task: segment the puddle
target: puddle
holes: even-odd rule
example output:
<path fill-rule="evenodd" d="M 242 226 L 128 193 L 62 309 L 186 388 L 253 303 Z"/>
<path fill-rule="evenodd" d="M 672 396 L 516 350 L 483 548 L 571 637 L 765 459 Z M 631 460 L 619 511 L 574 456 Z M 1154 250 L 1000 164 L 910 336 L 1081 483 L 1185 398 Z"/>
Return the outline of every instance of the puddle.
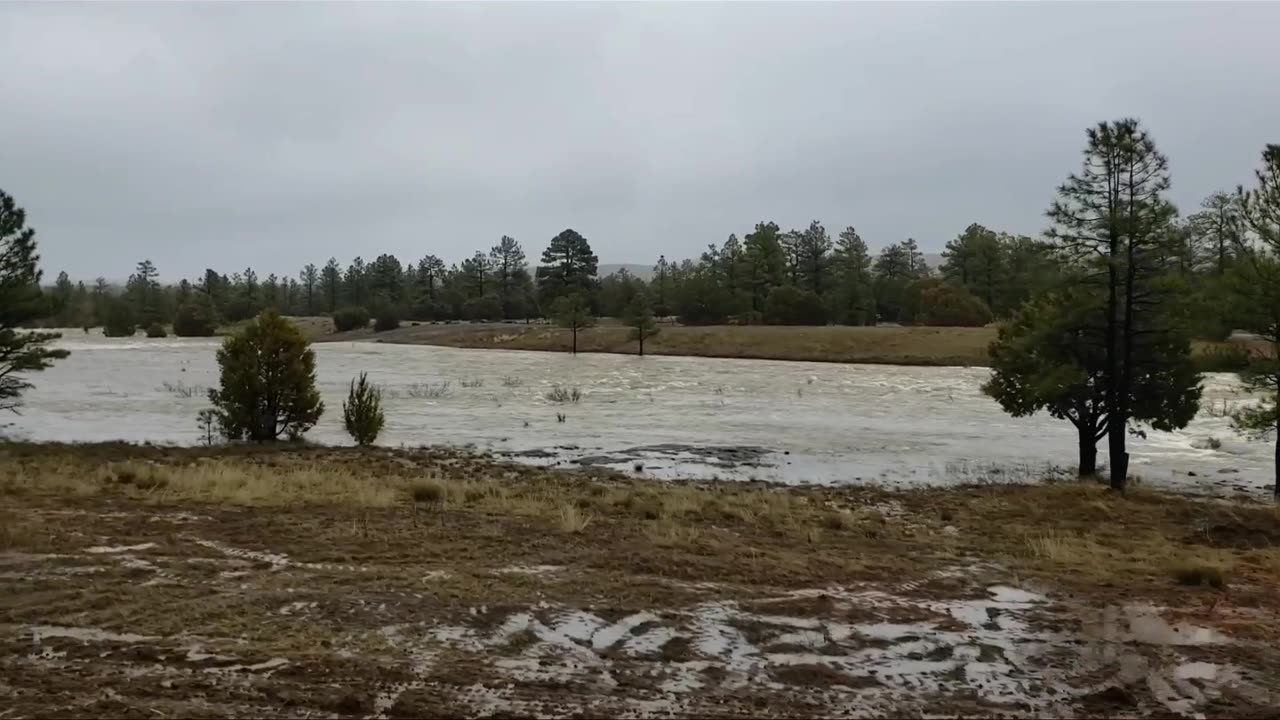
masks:
<path fill-rule="evenodd" d="M 158 640 L 157 636 L 149 636 L 130 633 L 119 633 L 93 628 L 35 625 L 27 628 L 27 632 L 31 633 L 32 641 L 37 644 L 48 638 L 66 638 L 89 642 L 141 643 Z"/>
<path fill-rule="evenodd" d="M 610 709 L 610 715 L 697 714 L 709 711 L 708 698 L 748 688 L 824 708 L 820 714 L 869 716 L 923 711 L 927 699 L 967 698 L 1024 715 L 1060 715 L 1086 695 L 1105 689 L 1082 679 L 1111 676 L 1146 688 L 1154 710 L 1192 714 L 1217 695 L 1216 686 L 1241 684 L 1241 675 L 1232 668 L 1170 655 L 1163 664 L 1146 659 L 1141 646 L 1177 647 L 1229 642 L 1228 637 L 1207 628 L 1167 624 L 1153 607 L 1136 605 L 1108 610 L 1097 623 L 1109 634 L 1080 636 L 1044 629 L 1038 618 L 1056 605 L 1045 595 L 1024 589 L 999 585 L 988 587 L 986 598 L 947 600 L 901 596 L 877 590 L 803 589 L 772 598 L 777 602 L 822 595 L 830 599 L 831 617 L 800 617 L 747 610 L 735 602 L 706 602 L 677 611 L 637 612 L 612 622 L 580 608 L 545 606 L 537 612 L 513 612 L 495 626 L 490 618 L 480 627 L 465 625 L 398 626 L 393 633 L 400 647 L 444 648 L 473 654 L 502 682 L 521 684 L 580 684 L 606 694 L 625 676 L 642 676 L 651 691 L 628 689 L 626 711 Z M 542 714 L 547 709 L 519 702 L 501 706 L 497 711 Z M 482 704 L 466 706 L 473 715 L 488 712 L 496 697 L 487 693 Z M 848 622 L 841 617 L 864 617 L 868 612 L 884 616 L 882 621 Z M 768 610 L 770 598 L 750 604 Z"/>
<path fill-rule="evenodd" d="M 98 546 L 86 548 L 85 552 L 91 554 L 110 554 L 141 551 L 156 547 L 156 543 L 151 542 L 128 546 Z"/>

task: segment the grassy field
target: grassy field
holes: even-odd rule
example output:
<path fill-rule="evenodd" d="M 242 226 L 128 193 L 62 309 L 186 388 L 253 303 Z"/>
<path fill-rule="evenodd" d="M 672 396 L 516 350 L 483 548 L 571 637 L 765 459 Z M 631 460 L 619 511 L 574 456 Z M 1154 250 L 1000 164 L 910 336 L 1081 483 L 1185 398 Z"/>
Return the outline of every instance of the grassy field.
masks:
<path fill-rule="evenodd" d="M 669 483 L 505 465 L 458 452 L 325 449 L 166 449 L 145 447 L 0 445 L 0 705 L 16 716 L 257 717 L 477 715 L 802 717 L 868 714 L 1264 716 L 1279 702 L 1280 516 L 1274 507 L 1162 495 L 1140 487 L 1123 498 L 1092 484 L 990 485 L 911 493 L 869 488 L 786 488 L 720 483 Z"/>
<path fill-rule="evenodd" d="M 656 337 L 646 342 L 647 354 L 782 360 L 938 366 L 987 366 L 987 347 L 997 334 L 996 328 L 890 327 L 664 326 Z M 368 330 L 317 336 L 320 341 L 351 341 L 368 340 L 393 343 L 437 345 L 456 347 L 568 352 L 572 348 L 570 331 L 545 325 L 501 324 L 420 324 L 382 333 Z M 578 351 L 634 354 L 638 349 L 625 326 L 604 325 L 579 332 Z M 1235 343 L 1195 343 L 1194 353 L 1205 362 L 1205 369 L 1217 369 L 1224 364 L 1215 360 L 1240 347 Z"/>

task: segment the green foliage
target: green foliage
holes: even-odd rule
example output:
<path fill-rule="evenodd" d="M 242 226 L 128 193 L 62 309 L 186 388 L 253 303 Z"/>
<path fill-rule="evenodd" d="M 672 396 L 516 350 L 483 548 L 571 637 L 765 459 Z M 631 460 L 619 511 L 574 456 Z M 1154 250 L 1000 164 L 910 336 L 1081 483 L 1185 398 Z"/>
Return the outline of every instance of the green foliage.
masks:
<path fill-rule="evenodd" d="M 1082 171 L 1068 177 L 1047 213 L 1053 225 L 1047 234 L 1065 263 L 1069 281 L 1096 292 L 1101 304 L 1092 325 L 1104 354 L 1107 371 L 1100 377 L 1105 389 L 1112 488 L 1123 490 L 1128 470 L 1127 434 L 1130 420 L 1152 418 L 1154 423 L 1182 427 L 1188 403 L 1193 414 L 1199 396 L 1198 377 L 1190 363 L 1184 310 L 1170 311 L 1181 300 L 1170 278 L 1170 256 L 1175 254 L 1178 237 L 1171 226 L 1177 211 L 1162 195 L 1170 186 L 1167 160 L 1156 148 L 1154 141 L 1135 119 L 1124 119 L 1090 128 Z"/>
<path fill-rule="evenodd" d="M 923 290 L 920 295 L 919 309 L 914 319 L 915 324 L 935 326 L 981 327 L 990 322 L 993 316 L 986 304 L 980 299 L 961 287 L 943 284 Z"/>
<path fill-rule="evenodd" d="M 631 340 L 638 342 L 638 354 L 644 356 L 644 341 L 657 334 L 659 330 L 647 295 L 640 293 L 634 297 L 624 314 L 624 322 L 631 329 L 630 336 Z"/>
<path fill-rule="evenodd" d="M 543 265 L 539 266 L 536 272 L 539 295 L 545 305 L 549 305 L 557 299 L 566 295 L 588 295 L 592 292 L 598 267 L 598 257 L 592 252 L 589 242 L 573 229 L 566 229 L 555 237 L 544 251 L 541 258 Z"/>
<path fill-rule="evenodd" d="M 463 308 L 463 313 L 466 318 L 475 321 L 495 321 L 503 318 L 504 314 L 502 302 L 498 296 L 493 294 L 489 294 L 479 297 L 470 299 L 465 302 Z"/>
<path fill-rule="evenodd" d="M 1249 191 L 1240 188 L 1238 192 L 1240 217 L 1250 233 L 1249 238 L 1240 237 L 1237 241 L 1237 266 L 1241 268 L 1243 281 L 1239 287 L 1247 309 L 1243 315 L 1245 327 L 1270 344 L 1269 353 L 1257 355 L 1242 376 L 1248 388 L 1263 395 L 1263 401 L 1240 412 L 1235 419 L 1236 428 L 1259 436 L 1270 432 L 1275 434 L 1274 498 L 1280 502 L 1280 145 L 1266 145 L 1262 155 L 1263 167 L 1256 172 L 1257 186 Z"/>
<path fill-rule="evenodd" d="M 775 288 L 769 293 L 764 310 L 764 319 L 770 324 L 793 325 L 824 325 L 826 308 L 819 295 L 811 290 L 803 290 L 793 286 L 784 285 Z"/>
<path fill-rule="evenodd" d="M 352 380 L 347 400 L 343 404 L 344 427 L 358 445 L 366 446 L 374 443 L 385 423 L 385 418 L 381 406 L 382 393 L 379 388 L 367 382 L 367 374 L 362 372 L 358 379 Z"/>
<path fill-rule="evenodd" d="M 210 303 L 207 299 L 200 299 L 194 298 L 184 303 L 179 307 L 174 319 L 173 328 L 174 334 L 179 337 L 210 337 L 216 333 L 216 321 L 213 315 Z"/>
<path fill-rule="evenodd" d="M 39 317 L 46 309 L 39 287 L 40 276 L 34 229 L 25 227 L 25 211 L 16 205 L 12 197 L 0 190 L 0 410 L 16 410 L 21 404 L 21 394 L 32 386 L 26 374 L 49 368 L 54 360 L 68 357 L 67 351 L 50 347 L 51 343 L 59 338 L 59 334 L 18 330 L 26 323 Z"/>
<path fill-rule="evenodd" d="M 367 328 L 370 319 L 369 313 L 364 307 L 356 306 L 349 306 L 338 309 L 333 315 L 334 329 L 340 332 Z"/>
<path fill-rule="evenodd" d="M 379 304 L 374 324 L 374 332 L 384 332 L 397 329 L 400 325 L 399 313 L 395 305 L 389 302 L 384 302 Z"/>
<path fill-rule="evenodd" d="M 146 329 L 145 333 L 147 338 L 156 339 L 167 337 L 167 332 L 163 325 L 157 322 L 152 322 Z"/>
<path fill-rule="evenodd" d="M 238 335 L 228 338 L 217 352 L 220 375 L 220 388 L 209 393 L 227 437 L 234 440 L 247 439 L 259 442 L 275 441 L 283 436 L 298 438 L 317 422 L 325 408 L 316 387 L 315 355 L 307 340 L 296 327 L 272 311 L 265 311 Z"/>
<path fill-rule="evenodd" d="M 587 300 L 580 294 L 575 293 L 559 297 L 552 305 L 552 317 L 559 326 L 571 330 L 573 343 L 572 350 L 576 355 L 578 330 L 589 327 L 594 323 Z"/>
<path fill-rule="evenodd" d="M 126 300 L 119 298 L 112 298 L 107 301 L 107 306 L 103 320 L 103 332 L 106 337 L 131 337 L 136 333 L 137 325 L 132 307 Z"/>

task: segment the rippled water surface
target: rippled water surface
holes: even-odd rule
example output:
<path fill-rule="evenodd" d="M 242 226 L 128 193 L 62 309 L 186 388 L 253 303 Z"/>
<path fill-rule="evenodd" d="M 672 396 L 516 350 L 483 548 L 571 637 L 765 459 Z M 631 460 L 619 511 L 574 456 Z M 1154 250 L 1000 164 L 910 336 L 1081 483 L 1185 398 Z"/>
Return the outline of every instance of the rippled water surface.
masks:
<path fill-rule="evenodd" d="M 660 476 L 757 478 L 790 482 L 862 482 L 917 483 L 1031 478 L 1054 466 L 1066 469 L 1076 462 L 1075 434 L 1070 424 L 1043 416 L 1014 420 L 979 391 L 989 371 L 979 368 L 923 368 L 695 358 L 580 355 L 361 343 L 316 344 L 319 381 L 328 411 L 308 438 L 327 443 L 349 443 L 341 424 L 341 404 L 351 378 L 362 370 L 385 389 L 387 426 L 379 443 L 391 445 L 470 444 L 540 464 L 590 462 Z M 203 390 L 216 382 L 215 339 L 110 339 L 68 330 L 62 343 L 73 355 L 33 378 L 37 385 L 8 433 L 36 440 L 93 441 L 114 439 L 189 444 L 197 442 L 196 413 L 208 405 Z M 1235 436 L 1226 420 L 1205 411 L 1184 431 L 1133 439 L 1134 472 L 1147 481 L 1206 491 L 1261 490 L 1270 480 L 1271 447 Z M 1217 409 L 1246 401 L 1229 375 L 1207 376 L 1205 399 Z M 554 403 L 545 396 L 555 385 L 581 390 L 580 402 Z M 422 397 L 424 386 L 448 381 L 448 392 L 439 398 Z M 1221 441 L 1219 449 L 1209 449 L 1208 437 Z M 183 387 L 198 391 L 184 398 Z"/>

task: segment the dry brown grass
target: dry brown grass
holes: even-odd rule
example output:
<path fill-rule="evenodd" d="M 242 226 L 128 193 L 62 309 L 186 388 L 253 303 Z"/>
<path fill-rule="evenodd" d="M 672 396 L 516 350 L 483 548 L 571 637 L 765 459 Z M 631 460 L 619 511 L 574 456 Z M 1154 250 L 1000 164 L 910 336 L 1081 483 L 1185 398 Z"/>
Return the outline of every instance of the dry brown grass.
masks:
<path fill-rule="evenodd" d="M 1094 483 L 975 487 L 898 492 L 865 487 L 784 489 L 727 483 L 671 483 L 495 464 L 482 459 L 447 454 L 331 449 L 210 451 L 92 446 L 6 446 L 0 452 L 0 492 L 14 502 L 127 499 L 153 506 L 212 506 L 317 509 L 343 516 L 340 536 L 396 542 L 401 520 L 413 528 L 422 505 L 438 510 L 438 526 L 454 533 L 441 548 L 472 542 L 477 532 L 494 537 L 487 551 L 500 556 L 520 556 L 519 536 L 530 534 L 575 558 L 609 567 L 623 561 L 639 571 L 663 574 L 675 567 L 692 579 L 750 578 L 780 584 L 894 576 L 980 558 L 1029 578 L 1043 577 L 1080 587 L 1139 587 L 1175 589 L 1191 580 L 1180 568 L 1229 568 L 1233 587 L 1280 582 L 1280 514 L 1271 506 L 1191 499 L 1139 488 L 1121 497 Z M 10 527 L 0 544 L 19 545 L 32 530 Z"/>
<path fill-rule="evenodd" d="M 646 354 L 755 359 L 939 366 L 987 366 L 987 348 L 998 332 L 994 326 L 977 328 L 931 327 L 859 327 L 837 326 L 805 327 L 767 326 L 664 326 L 659 334 L 645 343 Z M 483 348 L 567 352 L 572 349 L 572 335 L 566 330 L 545 325 L 492 324 L 464 325 L 411 326 L 375 335 L 378 342 L 437 345 L 466 348 Z M 614 325 L 602 325 L 578 332 L 578 349 L 582 352 L 636 354 L 636 343 L 629 339 L 629 329 Z M 1239 346 L 1235 343 L 1195 342 L 1192 349 L 1195 355 L 1211 354 Z M 321 340 L 345 341 L 375 338 L 371 330 L 317 337 Z"/>

